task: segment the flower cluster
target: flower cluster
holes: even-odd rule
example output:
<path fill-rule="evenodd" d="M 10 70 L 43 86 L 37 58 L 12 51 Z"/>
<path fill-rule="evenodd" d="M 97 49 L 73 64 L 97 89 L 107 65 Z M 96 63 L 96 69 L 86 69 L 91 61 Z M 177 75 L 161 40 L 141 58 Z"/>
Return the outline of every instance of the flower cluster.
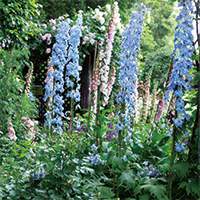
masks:
<path fill-rule="evenodd" d="M 158 107 L 158 111 L 156 116 L 155 119 L 156 122 L 159 122 L 161 118 L 163 112 L 164 104 L 164 99 L 163 98 L 161 99 L 160 100 Z"/>
<path fill-rule="evenodd" d="M 26 170 L 22 178 L 24 180 L 22 181 L 26 181 L 39 180 L 40 178 L 44 178 L 46 173 L 46 172 L 43 167 L 43 165 L 38 162 L 36 164 L 36 170 L 32 169 L 30 170 Z"/>
<path fill-rule="evenodd" d="M 157 177 L 161 176 L 161 172 L 155 167 L 152 166 L 154 165 L 149 165 L 148 161 L 146 161 L 142 163 L 145 165 L 142 169 L 145 171 L 138 172 L 137 174 L 139 177 L 150 176 L 148 177 L 153 177 L 157 178 Z"/>
<path fill-rule="evenodd" d="M 64 87 L 63 73 L 64 67 L 66 64 L 66 57 L 68 45 L 69 33 L 69 27 L 70 29 L 69 21 L 64 21 L 60 23 L 56 37 L 56 42 L 53 47 L 53 50 L 51 59 L 52 59 L 50 64 L 49 62 L 49 66 L 53 66 L 52 65 L 56 66 L 56 67 L 53 74 L 51 68 L 49 71 L 47 76 L 47 80 L 49 80 L 46 85 L 45 87 L 46 91 L 46 94 L 44 98 L 45 102 L 51 94 L 54 98 L 54 103 L 52 106 L 53 112 L 52 110 L 53 114 L 52 119 L 51 116 L 52 115 L 51 111 L 47 111 L 46 116 L 47 120 L 44 125 L 48 125 L 49 126 L 53 123 L 57 124 L 57 130 L 60 135 L 62 132 L 62 124 L 61 117 L 65 116 L 64 115 L 63 110 L 64 110 L 63 105 L 64 101 L 62 95 L 61 95 L 64 91 L 63 85 Z M 52 83 L 50 80 L 52 80 L 52 75 L 55 82 L 55 88 L 53 91 Z"/>
<path fill-rule="evenodd" d="M 48 110 L 46 114 L 45 114 L 47 119 L 44 125 L 48 125 L 49 126 L 54 123 L 57 124 L 57 131 L 61 136 L 62 132 L 62 118 L 64 115 L 63 111 L 64 109 L 63 105 L 64 103 L 63 97 L 62 95 L 64 91 L 64 75 L 63 73 L 66 68 L 65 81 L 67 87 L 71 89 L 66 96 L 75 99 L 76 102 L 80 101 L 80 91 L 79 93 L 80 86 L 78 85 L 76 89 L 72 89 L 74 84 L 73 81 L 80 81 L 79 74 L 79 63 L 78 46 L 80 42 L 81 33 L 82 17 L 78 17 L 76 24 L 70 28 L 70 21 L 69 19 L 60 22 L 57 35 L 55 36 L 56 42 L 53 47 L 53 50 L 51 60 L 49 64 L 48 74 L 45 82 L 46 82 L 45 88 L 46 92 L 45 94 L 44 101 L 50 100 L 48 106 L 52 107 L 52 111 Z M 52 66 L 56 66 L 54 70 Z M 54 100 L 52 104 L 52 96 Z M 51 23 L 55 23 L 52 20 Z"/>
<path fill-rule="evenodd" d="M 8 122 L 8 132 L 9 130 L 8 137 L 12 140 L 16 140 L 17 138 L 15 132 L 15 131 L 11 122 Z"/>
<path fill-rule="evenodd" d="M 118 10 L 119 12 L 118 3 L 116 2 L 115 1 L 114 6 L 113 13 L 112 13 L 108 30 L 108 33 L 106 33 L 106 45 L 105 52 L 102 51 L 100 52 L 101 56 L 100 56 L 103 62 L 102 61 L 102 66 L 100 70 L 101 87 L 100 89 L 101 91 L 104 95 L 103 106 L 104 106 L 108 103 L 110 92 L 111 94 L 112 88 L 112 84 L 114 83 L 113 81 L 108 84 L 109 74 L 110 68 L 109 66 L 111 58 L 113 46 L 114 36 L 116 31 L 114 30 L 116 29 L 115 26 L 117 16 L 119 16 Z M 116 73 L 112 74 L 115 75 L 115 74 Z"/>
<path fill-rule="evenodd" d="M 193 48 L 192 41 L 193 43 L 193 34 L 192 36 L 193 25 L 192 16 L 189 14 L 193 12 L 193 6 L 191 1 L 189 0 L 182 0 L 178 3 L 180 8 L 181 6 L 180 13 L 175 20 L 180 22 L 179 23 L 176 27 L 175 30 L 175 35 L 174 44 L 175 48 L 173 53 L 172 54 L 174 57 L 173 63 L 174 67 L 173 66 L 171 77 L 170 76 L 171 81 L 167 87 L 168 91 L 170 91 L 174 90 L 175 95 L 177 99 L 176 102 L 176 109 L 178 116 L 174 121 L 176 127 L 181 127 L 184 121 L 184 119 L 189 120 L 189 118 L 186 112 L 184 105 L 184 101 L 182 100 L 183 92 L 183 88 L 185 88 L 188 92 L 190 89 L 189 80 L 193 79 L 192 78 L 189 74 L 189 70 L 191 69 L 193 64 L 191 60 L 192 56 Z M 168 94 L 165 99 L 166 100 L 169 98 L 170 92 L 168 92 Z"/>
<path fill-rule="evenodd" d="M 186 150 L 184 146 L 185 145 L 183 145 L 179 142 L 175 147 L 175 148 L 178 152 L 185 151 Z"/>
<path fill-rule="evenodd" d="M 139 12 L 135 11 L 132 13 L 132 17 L 130 21 L 125 30 L 123 41 L 122 46 L 121 44 L 122 50 L 120 56 L 121 57 L 120 62 L 121 66 L 120 68 L 119 81 L 124 91 L 120 91 L 118 95 L 116 100 L 123 103 L 124 101 L 129 104 L 132 108 L 134 108 L 134 104 L 132 96 L 134 94 L 135 88 L 136 76 L 134 76 L 138 73 L 137 64 L 137 51 L 139 54 L 140 50 L 140 39 L 142 35 L 142 26 L 144 22 L 144 18 L 146 10 L 146 8 L 144 5 L 140 7 Z"/>
<path fill-rule="evenodd" d="M 99 154 L 93 155 L 94 154 L 89 153 L 89 161 L 91 161 L 91 164 L 98 165 L 101 163 L 101 159 Z"/>
<path fill-rule="evenodd" d="M 71 97 L 69 98 L 75 99 L 76 103 L 80 101 L 80 94 L 79 89 L 80 91 L 80 86 L 78 83 L 79 79 L 80 81 L 79 74 L 79 56 L 78 45 L 80 44 L 81 30 L 82 21 L 82 17 L 79 17 L 77 20 L 77 24 L 71 27 L 69 41 L 69 46 L 67 59 L 66 72 L 65 76 L 66 86 L 71 89 L 71 91 L 67 93 L 66 97 Z M 74 82 L 73 84 L 73 80 L 76 80 L 77 86 L 77 88 L 75 89 L 73 88 Z"/>

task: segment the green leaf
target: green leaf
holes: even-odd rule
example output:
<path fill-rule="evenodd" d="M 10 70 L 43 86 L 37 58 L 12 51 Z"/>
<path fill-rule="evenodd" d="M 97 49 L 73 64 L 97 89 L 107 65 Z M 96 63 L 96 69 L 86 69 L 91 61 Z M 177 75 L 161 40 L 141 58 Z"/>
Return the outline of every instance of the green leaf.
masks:
<path fill-rule="evenodd" d="M 191 166 L 190 165 L 189 163 L 181 162 L 177 163 L 175 163 L 172 167 L 172 172 L 176 174 L 177 174 L 177 175 L 180 179 L 181 180 L 189 174 L 189 170 Z"/>
<path fill-rule="evenodd" d="M 170 136 L 168 136 L 164 137 L 159 143 L 159 146 L 163 146 L 163 145 L 167 144 L 167 143 L 170 138 Z"/>
<path fill-rule="evenodd" d="M 97 190 L 98 188 L 98 192 L 100 192 L 100 198 L 105 199 L 112 199 L 112 198 L 114 195 L 114 193 L 113 193 L 111 188 L 107 187 L 98 187 Z"/>
<path fill-rule="evenodd" d="M 124 182 L 126 186 L 126 191 L 132 188 L 134 188 L 135 184 L 134 176 L 133 172 L 129 170 L 130 171 L 123 172 L 119 178 L 121 182 Z"/>
<path fill-rule="evenodd" d="M 89 174 L 87 173 L 93 174 L 94 172 L 95 171 L 91 168 L 84 166 L 80 168 L 80 171 L 83 173 Z"/>
<path fill-rule="evenodd" d="M 139 195 L 138 198 L 138 199 L 143 200 L 149 200 L 150 196 L 149 194 L 141 194 L 143 195 Z"/>
<path fill-rule="evenodd" d="M 188 183 L 186 181 L 182 181 L 184 182 L 181 182 L 178 188 L 178 190 L 182 188 L 185 188 L 186 187 Z"/>

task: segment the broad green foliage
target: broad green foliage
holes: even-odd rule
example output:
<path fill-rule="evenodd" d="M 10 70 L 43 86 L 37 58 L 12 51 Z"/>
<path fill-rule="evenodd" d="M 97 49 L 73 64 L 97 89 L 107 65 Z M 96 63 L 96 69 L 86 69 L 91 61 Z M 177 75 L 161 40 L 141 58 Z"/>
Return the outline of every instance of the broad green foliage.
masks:
<path fill-rule="evenodd" d="M 2 0 L 0 3 L 0 39 L 1 45 L 5 44 L 5 47 L 8 49 L 13 46 L 14 42 L 16 47 L 17 46 L 25 41 L 27 41 L 30 36 L 34 36 L 36 31 L 38 31 L 37 24 L 38 17 L 40 13 L 39 9 L 41 8 L 39 4 L 36 4 L 34 0 L 29 0 L 23 1 L 25 0 L 18 1 L 6 0 Z M 6 39 L 4 43 L 3 39 Z"/>
<path fill-rule="evenodd" d="M 29 52 L 27 48 L 23 48 L 21 51 L 13 49 L 10 53 L 6 51 L 1 50 L 0 53 L 1 58 L 0 69 L 0 98 L 1 98 L 0 105 L 0 130 L 6 133 L 7 126 L 7 122 L 11 121 L 17 131 L 21 130 L 19 124 L 23 117 L 34 117 L 37 113 L 35 105 L 30 100 L 24 92 L 25 83 L 22 74 L 22 70 L 26 65 L 31 66 L 28 62 L 28 58 Z"/>

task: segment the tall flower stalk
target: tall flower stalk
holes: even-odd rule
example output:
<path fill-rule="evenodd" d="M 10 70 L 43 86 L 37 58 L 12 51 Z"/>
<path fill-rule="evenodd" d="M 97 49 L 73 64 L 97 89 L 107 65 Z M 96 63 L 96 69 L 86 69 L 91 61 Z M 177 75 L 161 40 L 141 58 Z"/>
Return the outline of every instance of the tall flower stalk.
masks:
<path fill-rule="evenodd" d="M 77 20 L 77 24 L 70 28 L 70 20 L 62 21 L 59 26 L 57 35 L 56 36 L 56 42 L 53 46 L 53 50 L 51 60 L 49 67 L 53 65 L 56 66 L 52 74 L 52 70 L 50 68 L 47 76 L 47 80 L 49 80 L 45 86 L 46 90 L 44 100 L 45 102 L 51 94 L 53 98 L 52 110 L 47 110 L 46 115 L 45 113 L 47 119 L 44 125 L 48 125 L 49 127 L 53 124 L 57 125 L 57 132 L 61 137 L 62 131 L 62 124 L 63 126 L 62 118 L 64 115 L 63 111 L 65 110 L 63 106 L 64 102 L 63 98 L 64 86 L 64 74 L 63 74 L 65 67 L 66 69 L 65 80 L 67 87 L 71 89 L 70 92 L 67 93 L 67 97 L 74 98 L 76 102 L 80 101 L 80 94 L 79 90 L 80 86 L 78 85 L 76 89 L 72 89 L 75 81 L 77 84 L 80 79 L 78 70 L 79 62 L 78 50 L 77 46 L 78 46 L 80 42 L 81 30 L 82 18 L 80 15 Z M 54 81 L 54 85 L 53 87 L 51 80 L 53 76 Z"/>
<path fill-rule="evenodd" d="M 116 26 L 115 28 L 116 21 L 118 17 L 118 12 L 119 10 L 117 2 L 115 2 L 114 5 L 113 13 L 112 13 L 108 30 L 108 32 L 106 35 L 106 48 L 105 52 L 101 51 L 100 52 L 102 59 L 103 62 L 101 64 L 102 66 L 100 70 L 100 76 L 101 84 L 100 91 L 104 94 L 103 105 L 104 106 L 108 103 L 109 97 L 112 90 L 112 87 L 113 81 L 109 83 L 110 63 L 112 52 L 115 32 Z"/>
<path fill-rule="evenodd" d="M 73 124 L 74 110 L 74 105 L 75 101 L 77 104 L 80 100 L 80 87 L 79 83 L 78 83 L 80 79 L 79 74 L 79 55 L 78 46 L 80 43 L 80 39 L 82 32 L 81 33 L 82 20 L 82 16 L 79 16 L 75 25 L 71 27 L 69 40 L 69 44 L 67 62 L 66 69 L 65 80 L 67 88 L 69 88 L 70 91 L 67 93 L 66 97 L 70 97 L 71 98 L 70 111 L 70 134 L 72 131 Z M 76 89 L 75 87 L 76 84 Z"/>
<path fill-rule="evenodd" d="M 124 33 L 123 42 L 121 46 L 122 50 L 120 56 L 121 57 L 120 61 L 120 65 L 119 82 L 122 88 L 122 89 L 118 94 L 116 101 L 121 103 L 120 119 L 119 118 L 118 123 L 116 127 L 119 131 L 118 139 L 120 140 L 118 146 L 119 148 L 117 152 L 117 156 L 121 157 L 120 153 L 121 143 L 121 132 L 122 132 L 124 128 L 123 122 L 124 120 L 128 130 L 128 131 L 132 132 L 130 119 L 134 116 L 134 108 L 135 106 L 133 98 L 132 98 L 135 93 L 135 84 L 137 80 L 136 76 L 138 72 L 137 65 L 137 55 L 140 51 L 140 39 L 142 36 L 142 26 L 144 22 L 144 18 L 146 10 L 146 8 L 143 4 L 137 11 L 132 12 L 132 16 L 130 21 L 128 25 L 127 25 Z M 125 109 L 121 109 L 126 107 L 124 106 L 126 105 L 127 110 L 125 113 Z M 115 181 L 113 184 L 113 188 L 115 188 Z M 117 181 L 117 189 L 118 187 L 119 181 Z M 115 174 L 114 176 L 114 182 L 115 180 Z M 119 197 L 118 194 L 117 197 Z M 122 114 L 121 111 L 123 112 Z"/>
<path fill-rule="evenodd" d="M 180 13 L 175 20 L 179 22 L 175 29 L 175 33 L 174 46 L 175 48 L 172 54 L 172 57 L 175 56 L 173 62 L 174 68 L 172 69 L 171 80 L 167 88 L 169 92 L 165 99 L 168 99 L 172 90 L 177 98 L 175 103 L 176 105 L 176 112 L 175 117 L 177 117 L 173 120 L 175 129 L 182 127 L 185 120 L 189 121 L 189 118 L 186 112 L 183 99 L 182 98 L 184 94 L 183 88 L 188 91 L 191 89 L 189 83 L 193 79 L 189 74 L 189 70 L 192 69 L 193 64 L 191 60 L 193 51 L 193 36 L 192 32 L 193 28 L 193 20 L 190 14 L 194 11 L 193 6 L 191 0 L 181 0 L 178 5 L 180 8 Z M 167 194 L 171 200 L 171 188 L 172 186 L 170 178 L 171 176 L 171 171 L 169 171 L 168 187 Z M 173 159 L 173 155 L 175 140 L 174 138 L 172 142 L 172 147 L 170 167 L 173 163 L 172 157 Z M 173 133 L 173 137 L 175 137 L 174 132 Z"/>
<path fill-rule="evenodd" d="M 170 76 L 171 81 L 168 86 L 167 89 L 169 91 L 168 94 L 165 99 L 168 99 L 170 95 L 170 91 L 174 91 L 175 96 L 177 97 L 176 104 L 177 117 L 174 121 L 176 127 L 182 127 L 183 122 L 184 124 L 184 119 L 189 120 L 189 118 L 187 114 L 185 109 L 184 102 L 182 99 L 183 94 L 183 88 L 187 90 L 189 92 L 191 88 L 188 82 L 192 80 L 192 78 L 189 74 L 189 70 L 192 69 L 193 64 L 192 63 L 191 58 L 192 60 L 193 45 L 192 47 L 193 39 L 192 31 L 193 29 L 193 22 L 192 18 L 189 13 L 193 12 L 193 9 L 192 2 L 188 0 L 184 1 L 185 0 L 181 0 L 179 3 L 179 7 L 181 7 L 180 12 L 180 13 L 175 20 L 179 22 L 175 29 L 175 33 L 174 46 L 175 48 L 171 56 L 175 56 L 173 62 L 174 67 L 172 70 L 171 78 Z"/>

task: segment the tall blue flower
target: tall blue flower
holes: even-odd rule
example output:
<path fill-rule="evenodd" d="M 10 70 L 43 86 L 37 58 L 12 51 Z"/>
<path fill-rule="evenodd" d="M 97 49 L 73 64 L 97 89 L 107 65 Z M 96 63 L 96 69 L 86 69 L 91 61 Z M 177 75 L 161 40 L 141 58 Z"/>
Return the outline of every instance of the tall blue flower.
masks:
<path fill-rule="evenodd" d="M 120 65 L 119 82 L 122 87 L 122 91 L 119 92 L 116 101 L 118 101 L 122 103 L 125 103 L 127 108 L 128 108 L 126 114 L 122 114 L 121 116 L 124 120 L 127 127 L 128 131 L 133 131 L 130 127 L 131 123 L 130 120 L 130 116 L 133 117 L 135 104 L 134 106 L 134 99 L 133 97 L 135 93 L 135 84 L 137 80 L 137 76 L 136 76 L 138 72 L 137 65 L 137 55 L 140 51 L 140 41 L 141 41 L 144 19 L 146 11 L 146 7 L 147 6 L 143 5 L 136 11 L 132 12 L 132 16 L 130 21 L 125 30 L 122 44 L 121 46 L 122 50 L 120 56 Z M 123 130 L 124 126 L 119 120 L 118 123 L 116 127 L 118 130 Z"/>
<path fill-rule="evenodd" d="M 73 26 L 72 27 L 70 31 L 69 44 L 68 54 L 67 59 L 67 65 L 65 77 L 66 85 L 70 90 L 67 94 L 66 96 L 71 98 L 78 102 L 80 101 L 80 86 L 78 83 L 79 79 L 80 81 L 79 72 L 79 55 L 78 46 L 80 43 L 80 38 L 82 34 L 81 30 L 82 22 L 82 17 L 79 17 L 77 20 L 76 24 Z M 76 89 L 72 86 L 77 85 Z M 74 80 L 75 82 L 77 84 L 74 84 Z"/>
<path fill-rule="evenodd" d="M 78 71 L 79 61 L 78 46 L 80 42 L 81 33 L 82 17 L 79 16 L 76 24 L 70 28 L 70 20 L 62 21 L 59 26 L 57 34 L 55 37 L 56 38 L 56 42 L 53 47 L 53 50 L 51 59 L 50 66 L 55 66 L 55 69 L 53 73 L 49 72 L 47 76 L 47 80 L 50 80 L 53 76 L 54 80 L 54 88 L 50 82 L 50 81 L 46 84 L 45 88 L 46 90 L 44 100 L 46 101 L 49 95 L 51 95 L 55 98 L 52 107 L 52 111 L 47 111 L 46 116 L 47 119 L 44 125 L 48 125 L 55 124 L 57 125 L 57 131 L 61 136 L 62 132 L 62 128 L 63 124 L 62 120 L 64 108 L 63 106 L 64 102 L 63 98 L 64 86 L 64 75 L 63 73 L 66 66 L 66 70 L 65 81 L 67 86 L 71 89 L 74 85 L 74 81 L 78 82 L 80 80 Z M 79 91 L 80 87 L 78 84 L 76 89 L 70 90 L 67 95 L 68 96 L 75 99 L 76 102 L 80 101 L 80 93 Z"/>
<path fill-rule="evenodd" d="M 193 28 L 193 21 L 192 16 L 189 15 L 193 12 L 193 8 L 192 3 L 190 0 L 181 0 L 178 5 L 181 9 L 180 8 L 180 13 L 175 20 L 179 22 L 175 29 L 174 50 L 171 56 L 172 57 L 174 57 L 173 63 L 174 65 L 171 76 L 171 81 L 168 86 L 167 88 L 168 92 L 166 97 L 165 98 L 166 101 L 169 98 L 170 94 L 170 92 L 174 90 L 175 92 L 175 96 L 177 97 L 176 104 L 176 109 L 178 116 L 178 118 L 174 120 L 175 126 L 177 127 L 181 127 L 184 121 L 184 119 L 189 120 L 189 118 L 186 113 L 186 111 L 184 106 L 184 102 L 181 97 L 185 94 L 183 92 L 183 88 L 190 92 L 190 87 L 189 82 L 192 78 L 189 74 L 189 70 L 192 68 L 193 64 L 191 58 L 192 60 L 193 44 L 192 46 L 193 38 L 192 32 Z"/>
<path fill-rule="evenodd" d="M 48 66 L 55 66 L 55 69 L 53 73 L 49 72 L 47 77 L 50 81 L 52 75 L 54 79 L 54 91 L 52 86 L 49 80 L 47 83 L 45 87 L 46 91 L 46 95 L 44 99 L 45 100 L 46 100 L 48 95 L 52 95 L 54 97 L 54 101 L 52 107 L 52 113 L 48 110 L 46 114 L 47 119 L 46 123 L 43 125 L 47 125 L 49 126 L 53 123 L 57 125 L 57 131 L 61 136 L 62 132 L 62 127 L 63 123 L 62 122 L 62 118 L 64 115 L 63 111 L 64 107 L 63 106 L 64 102 L 62 94 L 64 91 L 64 81 L 63 76 L 64 78 L 63 71 L 65 66 L 67 62 L 66 59 L 68 45 L 69 35 L 70 26 L 69 23 L 69 19 L 68 21 L 64 21 L 60 23 L 57 34 L 55 37 L 56 38 L 56 42 L 53 46 L 51 61 Z M 53 117 L 51 118 L 49 120 L 49 117 Z"/>
<path fill-rule="evenodd" d="M 145 5 L 144 5 L 140 7 L 138 11 L 136 11 L 132 12 L 132 17 L 129 23 L 126 27 L 123 39 L 123 41 L 122 46 L 121 44 L 122 50 L 120 56 L 121 57 L 120 62 L 121 66 L 120 68 L 119 81 L 123 89 L 121 93 L 121 90 L 118 95 L 116 100 L 129 105 L 131 107 L 129 108 L 134 108 L 134 104 L 132 95 L 134 94 L 135 88 L 134 84 L 136 81 L 136 76 L 134 76 L 138 73 L 137 64 L 137 55 L 140 51 L 140 39 L 142 36 L 142 26 L 144 22 L 144 18 L 146 10 L 146 9 Z"/>

